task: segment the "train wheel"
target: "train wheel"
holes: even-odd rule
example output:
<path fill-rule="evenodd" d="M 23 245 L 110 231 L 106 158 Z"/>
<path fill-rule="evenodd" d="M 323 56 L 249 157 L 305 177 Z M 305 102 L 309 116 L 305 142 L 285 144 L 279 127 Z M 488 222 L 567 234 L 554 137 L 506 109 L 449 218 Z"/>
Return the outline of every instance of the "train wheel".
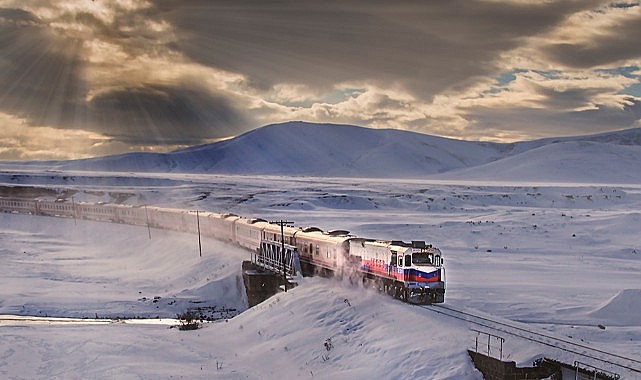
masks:
<path fill-rule="evenodd" d="M 376 284 L 376 289 L 377 289 L 379 293 L 381 293 L 385 292 L 385 289 L 386 287 L 383 280 L 379 279 L 377 279 Z"/>
<path fill-rule="evenodd" d="M 393 286 L 388 284 L 387 286 L 386 284 L 386 294 L 393 297 L 394 295 L 394 288 Z"/>

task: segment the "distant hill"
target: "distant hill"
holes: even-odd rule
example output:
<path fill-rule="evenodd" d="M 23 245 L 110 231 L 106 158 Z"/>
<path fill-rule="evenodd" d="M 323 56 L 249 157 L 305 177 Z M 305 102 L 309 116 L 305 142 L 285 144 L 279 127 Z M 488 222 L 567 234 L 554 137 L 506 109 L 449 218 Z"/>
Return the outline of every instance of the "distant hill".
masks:
<path fill-rule="evenodd" d="M 588 136 L 553 138 L 506 144 L 449 139 L 401 130 L 373 129 L 348 125 L 287 122 L 263 127 L 225 141 L 188 148 L 168 153 L 134 153 L 81 160 L 40 163 L 53 169 L 138 172 L 170 172 L 337 177 L 410 178 L 426 178 L 491 181 L 524 181 L 618 183 L 641 183 L 641 128 Z"/>
<path fill-rule="evenodd" d="M 616 143 L 607 143 L 591 141 L 586 139 L 580 139 L 575 141 L 565 141 L 550 143 L 482 165 L 449 172 L 437 177 L 444 180 L 478 180 L 516 182 L 539 182 L 612 184 L 641 183 L 641 145 L 623 145 Z M 517 145 L 516 149 L 522 148 Z"/>
<path fill-rule="evenodd" d="M 405 131 L 372 129 L 354 126 L 330 124 L 314 124 L 298 122 L 264 126 L 228 141 L 196 147 L 172 153 L 171 158 L 198 171 L 211 172 L 328 176 L 351 177 L 413 177 L 445 172 L 495 160 L 501 157 L 500 146 L 490 143 L 483 143 L 454 140 Z"/>
<path fill-rule="evenodd" d="M 472 166 L 493 161 L 504 156 L 502 144 L 456 140 L 399 130 L 383 130 L 347 125 L 290 122 L 266 126 L 225 141 L 193 147 L 163 154 L 153 153 L 135 153 L 48 164 L 60 170 L 86 170 L 144 172 L 198 172 L 205 173 L 356 177 L 382 177 L 387 178 L 418 177 Z"/>

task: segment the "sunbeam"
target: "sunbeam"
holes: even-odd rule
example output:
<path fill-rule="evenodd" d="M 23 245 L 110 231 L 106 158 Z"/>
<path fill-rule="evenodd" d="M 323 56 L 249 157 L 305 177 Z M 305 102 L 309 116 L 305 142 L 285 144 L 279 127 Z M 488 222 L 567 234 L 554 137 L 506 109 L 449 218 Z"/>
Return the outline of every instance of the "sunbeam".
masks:
<path fill-rule="evenodd" d="M 22 138 L 51 129 L 58 139 L 74 134 L 74 142 L 65 143 L 68 158 L 127 152 L 133 149 L 164 151 L 238 135 L 266 124 L 295 120 L 352 124 L 375 128 L 401 129 L 459 139 L 505 142 L 546 137 L 611 131 L 640 126 L 641 98 L 636 90 L 641 84 L 641 57 L 637 39 L 641 26 L 641 8 L 635 3 L 613 3 L 606 1 L 452 1 L 445 3 L 331 1 L 321 6 L 312 2 L 283 1 L 276 3 L 193 0 L 186 1 L 78 0 L 19 1 L 1 0 L 0 5 L 0 112 L 5 115 L 5 143 L 20 129 Z M 47 158 L 46 150 L 31 150 L 28 145 L 3 146 L 4 159 Z M 83 145 L 76 140 L 84 134 L 91 137 Z M 63 158 L 64 148 L 54 155 Z"/>

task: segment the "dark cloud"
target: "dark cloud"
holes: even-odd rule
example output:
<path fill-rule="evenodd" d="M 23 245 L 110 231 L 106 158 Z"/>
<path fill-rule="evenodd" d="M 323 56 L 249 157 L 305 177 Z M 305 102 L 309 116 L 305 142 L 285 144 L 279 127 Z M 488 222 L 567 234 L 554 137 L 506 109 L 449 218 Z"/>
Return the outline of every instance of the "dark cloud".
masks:
<path fill-rule="evenodd" d="M 575 112 L 598 99 L 613 105 L 618 86 L 574 84 L 571 74 L 561 88 L 552 89 L 532 78 L 526 99 L 537 99 L 540 110 L 514 103 L 509 110 L 501 108 L 464 108 L 478 94 L 472 93 L 506 72 L 535 71 L 548 64 L 562 74 L 558 64 L 579 68 L 606 67 L 615 78 L 617 69 L 607 65 L 640 57 L 641 16 L 631 19 L 637 3 L 616 3 L 617 12 L 630 12 L 616 28 L 595 32 L 592 41 L 578 43 L 569 35 L 565 44 L 546 45 L 545 36 L 557 35 L 580 10 L 608 9 L 601 0 L 511 2 L 462 0 L 438 1 L 408 0 L 248 1 L 226 0 L 152 0 L 148 3 L 96 1 L 64 9 L 51 0 L 34 1 L 34 11 L 49 9 L 38 16 L 21 9 L 0 9 L 0 116 L 16 124 L 95 132 L 112 139 L 101 146 L 121 149 L 128 146 L 196 144 L 241 133 L 251 128 L 290 117 L 412 129 L 423 132 L 455 130 L 463 138 L 487 138 L 506 132 L 534 136 L 579 133 L 632 126 L 639 120 L 638 98 L 629 99 L 634 105 L 621 110 L 598 105 L 596 110 Z M 511 67 L 517 63 L 499 61 L 505 52 L 525 67 Z M 333 87 L 340 82 L 352 82 L 353 92 Z M 438 102 L 452 98 L 452 114 Z M 626 74 L 628 81 L 636 75 L 636 63 L 626 63 L 635 70 Z M 523 57 L 519 48 L 542 56 Z M 443 95 L 433 104 L 434 95 Z M 509 82 L 499 84 L 508 89 Z"/>
<path fill-rule="evenodd" d="M 214 96 L 204 91 L 194 88 L 181 88 L 168 86 L 150 85 L 142 87 L 121 89 L 102 94 L 93 98 L 88 108 L 92 124 L 98 131 L 126 142 L 137 144 L 196 144 L 209 139 L 228 137 L 248 129 L 245 117 L 224 98 L 219 96 Z"/>
<path fill-rule="evenodd" d="M 468 110 L 467 117 L 474 121 L 468 132 L 473 135 L 484 136 L 488 131 L 519 135 L 526 134 L 535 138 L 592 134 L 601 132 L 636 127 L 635 122 L 641 118 L 641 101 L 630 99 L 631 104 L 621 109 L 601 105 L 593 109 L 569 112 L 561 110 L 556 110 L 514 107 L 510 109 L 478 108 Z"/>
<path fill-rule="evenodd" d="M 29 13 L 23 11 L 2 9 L 0 13 L 0 81 L 2 90 L 0 90 L 0 110 L 29 120 L 37 124 L 51 123 L 58 126 L 62 120 L 64 111 L 85 94 L 85 85 L 78 75 L 82 65 L 78 55 L 79 40 L 61 40 L 47 30 L 46 26 Z"/>
<path fill-rule="evenodd" d="M 550 45 L 544 51 L 552 61 L 557 62 L 570 67 L 583 68 L 591 68 L 609 65 L 631 59 L 641 59 L 641 39 L 638 38 L 641 34 L 641 12 L 636 16 L 618 24 L 614 30 L 607 34 L 596 36 L 588 42 L 576 43 L 562 43 Z"/>
<path fill-rule="evenodd" d="M 0 8 L 0 17 L 1 25 L 9 25 L 11 24 L 18 25 L 38 24 L 38 19 L 28 12 L 21 9 L 11 8 Z"/>
<path fill-rule="evenodd" d="M 429 96 L 470 78 L 496 70 L 495 61 L 497 53 L 516 47 L 527 37 L 550 28 L 581 7 L 589 7 L 593 2 L 566 1 L 548 4 L 518 4 L 461 0 L 442 2 L 408 1 L 328 1 L 324 2 L 278 1 L 239 1 L 179 0 L 156 2 L 160 15 L 178 28 L 180 42 L 175 46 L 196 61 L 247 75 L 253 83 L 266 87 L 283 82 L 304 83 L 314 87 L 331 85 L 341 81 L 358 80 L 376 81 L 385 85 L 401 82 L 423 96 Z"/>
<path fill-rule="evenodd" d="M 641 12 L 637 12 L 641 5 L 637 2 L 614 2 L 607 5 L 613 9 L 622 8 L 636 8 L 636 12 L 629 11 L 626 18 L 607 30 L 603 30 L 598 33 L 590 33 L 592 37 L 588 40 L 584 39 L 580 42 L 573 41 L 575 36 L 569 36 L 569 42 L 552 44 L 543 49 L 543 53 L 552 61 L 571 67 L 580 68 L 591 68 L 618 63 L 625 60 L 641 58 L 641 42 L 638 37 L 641 33 Z M 596 16 L 601 12 L 595 11 Z"/>
<path fill-rule="evenodd" d="M 247 129 L 246 118 L 225 99 L 192 83 L 184 83 L 172 85 L 159 85 L 151 84 L 112 89 L 87 100 L 88 86 L 82 72 L 88 67 L 81 54 L 81 40 L 51 33 L 43 22 L 26 11 L 10 9 L 0 9 L 0 82 L 2 86 L 0 93 L 0 111 L 25 119 L 32 125 L 50 126 L 61 129 L 80 129 L 99 133 L 128 144 L 197 144 L 211 139 L 234 135 Z M 79 13 L 74 19 L 84 24 L 91 25 L 102 37 L 123 38 L 121 34 L 109 32 L 110 27 L 98 18 L 86 13 Z"/>
<path fill-rule="evenodd" d="M 566 112 L 564 111 L 584 108 L 593 104 L 592 100 L 598 95 L 604 92 L 602 88 L 575 88 L 571 87 L 563 89 L 540 86 L 535 84 L 531 84 L 534 93 L 541 95 L 541 99 L 536 101 L 539 105 L 547 110 Z"/>

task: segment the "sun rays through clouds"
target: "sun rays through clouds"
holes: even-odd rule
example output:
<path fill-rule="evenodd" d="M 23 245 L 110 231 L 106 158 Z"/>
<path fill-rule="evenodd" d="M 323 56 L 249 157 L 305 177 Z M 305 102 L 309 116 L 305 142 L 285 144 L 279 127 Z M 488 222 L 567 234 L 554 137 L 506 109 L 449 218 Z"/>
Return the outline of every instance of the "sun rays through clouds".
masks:
<path fill-rule="evenodd" d="M 578 1 L 455 1 L 431 3 L 373 1 L 279 2 L 204 0 L 171 1 L 95 0 L 1 0 L 0 9 L 0 112 L 3 128 L 0 147 L 2 159 L 75 158 L 139 150 L 161 151 L 228 138 L 269 123 L 293 120 L 355 124 L 375 128 L 405 129 L 448 137 L 474 140 L 511 141 L 572 134 L 584 134 L 641 126 L 641 51 L 638 40 L 641 22 L 641 7 L 638 2 Z M 48 150 L 46 140 L 55 141 Z"/>

